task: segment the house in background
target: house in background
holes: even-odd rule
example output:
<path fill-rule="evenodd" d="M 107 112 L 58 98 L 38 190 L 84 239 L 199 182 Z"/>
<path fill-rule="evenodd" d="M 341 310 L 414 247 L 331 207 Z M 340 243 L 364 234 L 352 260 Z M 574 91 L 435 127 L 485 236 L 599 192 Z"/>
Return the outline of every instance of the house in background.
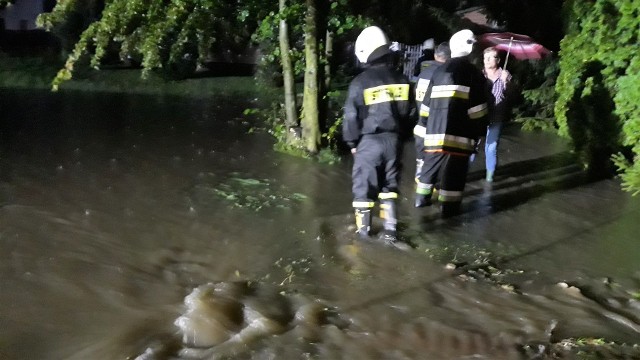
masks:
<path fill-rule="evenodd" d="M 495 30 L 499 29 L 498 23 L 494 21 L 490 21 L 485 13 L 485 6 L 474 6 L 472 7 L 466 8 L 458 11 L 455 13 L 463 19 L 473 24 L 478 25 L 488 30 Z"/>
<path fill-rule="evenodd" d="M 50 12 L 56 4 L 56 0 L 17 0 L 11 4 L 7 4 L 4 8 L 0 9 L 0 54 L 21 55 L 33 55 L 45 53 L 59 53 L 60 49 L 59 40 L 52 34 L 36 26 L 36 20 L 39 14 L 46 12 Z"/>
<path fill-rule="evenodd" d="M 7 5 L 4 9 L 0 10 L 0 24 L 3 28 L 0 30 L 13 31 L 28 31 L 37 30 L 36 21 L 37 16 L 45 11 L 45 0 L 17 0 L 15 3 Z"/>

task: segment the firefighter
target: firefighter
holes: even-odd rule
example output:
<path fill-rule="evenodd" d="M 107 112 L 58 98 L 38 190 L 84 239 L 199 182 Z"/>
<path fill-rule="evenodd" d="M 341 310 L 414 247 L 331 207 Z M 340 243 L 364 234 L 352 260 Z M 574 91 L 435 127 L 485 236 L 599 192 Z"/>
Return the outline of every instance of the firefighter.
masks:
<path fill-rule="evenodd" d="M 450 40 L 451 58 L 436 70 L 428 87 L 420 109 L 420 120 L 425 126 L 423 166 L 419 176 L 416 192 L 415 207 L 430 206 L 434 184 L 439 183 L 438 201 L 441 205 L 441 216 L 446 217 L 457 215 L 460 211 L 469 163 L 469 157 L 475 150 L 478 139 L 483 135 L 488 123 L 488 111 L 484 86 L 484 77 L 479 69 L 472 65 L 468 58 L 476 40 L 472 31 L 465 29 L 454 34 Z"/>
<path fill-rule="evenodd" d="M 420 56 L 417 60 L 414 67 L 412 76 L 413 74 L 414 80 L 418 76 L 421 71 L 425 69 L 432 64 L 433 60 L 429 60 L 434 57 L 434 40 L 435 39 L 431 38 L 424 41 L 422 45 L 422 51 Z"/>
<path fill-rule="evenodd" d="M 442 64 L 448 60 L 451 56 L 450 48 L 447 42 L 439 44 L 434 53 L 434 60 L 429 61 L 430 65 L 423 69 L 418 76 L 415 87 L 415 97 L 417 109 L 419 109 L 434 72 Z M 425 125 L 426 124 L 418 122 L 413 130 L 416 150 L 416 169 L 415 178 L 417 183 L 423 162 L 424 135 L 426 130 Z"/>
<path fill-rule="evenodd" d="M 372 26 L 364 29 L 358 37 L 355 44 L 355 53 L 360 62 L 364 64 L 365 70 L 353 79 L 350 85 L 344 109 L 343 138 L 354 157 L 352 176 L 353 207 L 355 211 L 356 223 L 356 231 L 359 237 L 365 239 L 370 235 L 372 211 L 376 201 L 380 199 L 380 216 L 383 220 L 384 230 L 381 234 L 380 239 L 392 245 L 403 246 L 398 240 L 396 232 L 398 187 L 400 164 L 400 135 L 403 128 L 410 127 L 410 114 L 413 107 L 413 101 L 410 97 L 410 84 L 407 78 L 387 65 L 389 51 L 389 41 L 385 33 L 378 27 Z"/>

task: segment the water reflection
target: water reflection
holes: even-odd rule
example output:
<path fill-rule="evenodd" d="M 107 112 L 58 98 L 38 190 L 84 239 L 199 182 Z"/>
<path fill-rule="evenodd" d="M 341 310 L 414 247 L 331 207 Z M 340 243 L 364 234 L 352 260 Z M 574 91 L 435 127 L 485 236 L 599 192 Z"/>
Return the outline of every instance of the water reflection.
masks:
<path fill-rule="evenodd" d="M 248 132 L 252 125 L 241 113 L 249 104 L 241 99 L 214 99 L 210 101 L 110 95 L 5 92 L 0 102 L 3 112 L 0 129 L 0 271 L 3 287 L 0 297 L 0 358 L 14 359 L 174 359 L 211 358 L 258 359 L 266 358 L 511 359 L 551 356 L 567 338 L 601 338 L 630 343 L 637 342 L 640 307 L 634 294 L 640 287 L 637 265 L 638 200 L 620 192 L 616 181 L 586 182 L 561 141 L 545 135 L 505 131 L 502 172 L 490 188 L 482 183 L 479 169 L 473 167 L 462 216 L 441 221 L 435 208 L 412 209 L 412 182 L 404 181 L 400 210 L 401 232 L 416 246 L 413 252 L 400 252 L 382 245 L 356 242 L 351 229 L 349 160 L 335 166 L 322 165 L 272 152 L 269 136 Z M 605 354 L 615 358 L 635 350 L 619 346 Z M 406 164 L 414 164 L 408 150 Z M 407 166 L 405 180 L 414 170 Z M 257 201 L 269 206 L 249 206 Z"/>

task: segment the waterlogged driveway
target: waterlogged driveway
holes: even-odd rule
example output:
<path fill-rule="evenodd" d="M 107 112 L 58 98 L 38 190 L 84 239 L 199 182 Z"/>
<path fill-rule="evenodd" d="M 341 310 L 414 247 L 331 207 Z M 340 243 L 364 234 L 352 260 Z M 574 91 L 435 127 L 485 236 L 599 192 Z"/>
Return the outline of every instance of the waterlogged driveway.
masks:
<path fill-rule="evenodd" d="M 502 164 L 491 187 L 482 182 L 481 155 L 472 166 L 462 216 L 442 221 L 435 208 L 412 209 L 412 147 L 407 143 L 400 215 L 402 235 L 416 247 L 410 252 L 355 241 L 351 230 L 350 159 L 332 167 L 272 152 L 269 136 L 249 132 L 253 124 L 241 114 L 244 108 L 255 106 L 241 99 L 213 99 L 208 102 L 171 98 L 6 92 L 0 101 L 3 114 L 0 130 L 0 359 L 208 359 L 212 358 L 419 359 L 508 359 L 547 358 L 584 351 L 606 358 L 633 358 L 639 351 L 631 346 L 640 338 L 638 217 L 640 201 L 621 191 L 616 180 L 588 181 L 561 140 L 547 134 L 521 134 L 514 126 L 506 130 L 501 146 Z"/>

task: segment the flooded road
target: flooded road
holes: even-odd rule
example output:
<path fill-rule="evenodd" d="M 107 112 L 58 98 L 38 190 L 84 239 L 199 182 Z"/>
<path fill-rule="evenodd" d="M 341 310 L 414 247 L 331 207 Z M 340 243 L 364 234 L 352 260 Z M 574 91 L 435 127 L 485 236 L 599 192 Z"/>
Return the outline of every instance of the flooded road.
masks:
<path fill-rule="evenodd" d="M 337 165 L 324 165 L 273 152 L 269 135 L 251 130 L 256 125 L 241 112 L 256 105 L 244 99 L 188 99 L 115 95 L 30 93 L 4 90 L 0 104 L 0 270 L 0 359 L 517 359 L 554 358 L 577 353 L 575 346 L 604 358 L 640 359 L 640 302 L 639 199 L 621 191 L 617 180 L 588 181 L 562 141 L 548 134 L 522 133 L 514 126 L 507 128 L 500 147 L 502 161 L 492 185 L 484 184 L 480 155 L 472 167 L 461 216 L 441 221 L 436 208 L 412 209 L 412 144 L 407 144 L 399 215 L 401 235 L 416 248 L 408 252 L 356 241 L 351 229 L 350 160 Z"/>

